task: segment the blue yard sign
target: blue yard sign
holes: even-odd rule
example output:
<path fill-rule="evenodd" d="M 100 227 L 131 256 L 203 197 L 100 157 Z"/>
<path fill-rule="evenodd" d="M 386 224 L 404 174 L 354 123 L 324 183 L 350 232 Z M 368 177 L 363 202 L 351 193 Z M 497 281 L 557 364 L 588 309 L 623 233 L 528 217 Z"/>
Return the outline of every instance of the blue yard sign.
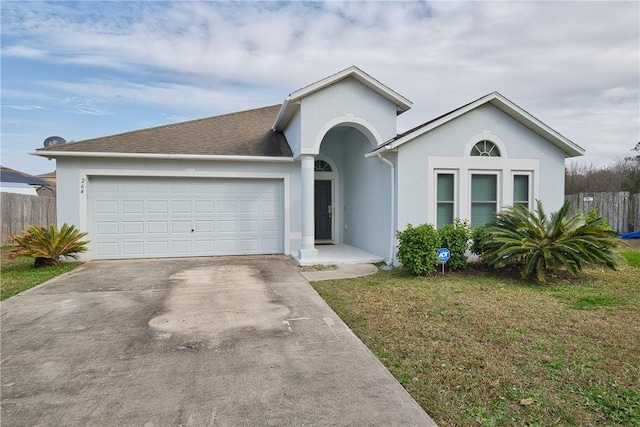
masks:
<path fill-rule="evenodd" d="M 450 258 L 450 251 L 446 248 L 442 248 L 438 250 L 437 254 L 440 261 L 442 265 L 442 273 L 444 276 L 444 265 Z"/>
<path fill-rule="evenodd" d="M 443 263 L 446 262 L 450 259 L 450 251 L 446 248 L 442 248 L 440 249 L 439 249 L 437 254 L 438 254 L 439 261 Z"/>

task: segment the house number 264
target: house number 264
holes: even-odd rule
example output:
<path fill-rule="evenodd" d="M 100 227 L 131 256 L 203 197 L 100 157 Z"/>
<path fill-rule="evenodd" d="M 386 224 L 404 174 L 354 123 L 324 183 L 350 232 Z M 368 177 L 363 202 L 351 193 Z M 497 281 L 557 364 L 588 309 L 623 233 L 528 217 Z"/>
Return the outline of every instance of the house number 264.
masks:
<path fill-rule="evenodd" d="M 80 193 L 83 194 L 85 189 L 85 178 L 81 178 L 80 183 Z"/>

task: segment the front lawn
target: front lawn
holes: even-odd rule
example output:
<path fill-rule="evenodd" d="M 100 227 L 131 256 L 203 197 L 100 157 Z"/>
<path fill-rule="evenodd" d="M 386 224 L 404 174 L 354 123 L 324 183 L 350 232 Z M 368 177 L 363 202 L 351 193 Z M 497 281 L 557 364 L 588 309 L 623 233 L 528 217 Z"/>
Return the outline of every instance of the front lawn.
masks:
<path fill-rule="evenodd" d="M 440 426 L 497 425 L 640 425 L 640 274 L 640 267 L 625 265 L 617 271 L 586 269 L 577 280 L 567 277 L 556 278 L 545 285 L 522 282 L 515 274 L 496 275 L 479 266 L 473 266 L 464 272 L 415 278 L 405 274 L 401 268 L 357 279 L 312 283 L 318 292 L 434 419 Z M 640 250 L 635 244 L 625 252 L 627 259 L 638 255 Z"/>
<path fill-rule="evenodd" d="M 61 266 L 34 268 L 34 259 L 29 257 L 19 257 L 10 261 L 3 250 L 0 267 L 0 300 L 3 300 L 40 284 L 50 279 L 75 268 L 81 264 L 77 262 L 66 263 Z"/>

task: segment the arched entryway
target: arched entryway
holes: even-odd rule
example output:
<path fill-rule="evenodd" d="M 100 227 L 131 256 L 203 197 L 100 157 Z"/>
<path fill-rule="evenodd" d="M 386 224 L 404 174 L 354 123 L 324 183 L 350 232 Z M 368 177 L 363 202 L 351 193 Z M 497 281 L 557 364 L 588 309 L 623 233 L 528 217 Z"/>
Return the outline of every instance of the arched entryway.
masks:
<path fill-rule="evenodd" d="M 390 183 L 388 166 L 376 159 L 366 158 L 365 155 L 377 146 L 377 142 L 371 132 L 359 126 L 340 124 L 330 129 L 323 137 L 315 163 L 314 184 L 314 206 L 315 244 L 343 243 L 386 258 L 389 246 L 389 225 L 391 221 L 390 208 Z M 323 170 L 328 166 L 332 171 Z"/>

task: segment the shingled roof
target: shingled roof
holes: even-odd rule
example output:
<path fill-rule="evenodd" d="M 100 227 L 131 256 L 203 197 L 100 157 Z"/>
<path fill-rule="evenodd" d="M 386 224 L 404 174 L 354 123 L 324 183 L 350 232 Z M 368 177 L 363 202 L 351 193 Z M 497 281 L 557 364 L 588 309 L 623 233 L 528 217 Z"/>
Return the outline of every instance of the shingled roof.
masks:
<path fill-rule="evenodd" d="M 271 128 L 280 108 L 280 104 L 267 107 L 151 128 L 48 147 L 36 150 L 37 155 L 56 157 L 56 153 L 107 153 L 164 154 L 173 155 L 257 156 L 262 157 L 292 157 L 292 152 L 283 133 L 274 131 Z"/>

